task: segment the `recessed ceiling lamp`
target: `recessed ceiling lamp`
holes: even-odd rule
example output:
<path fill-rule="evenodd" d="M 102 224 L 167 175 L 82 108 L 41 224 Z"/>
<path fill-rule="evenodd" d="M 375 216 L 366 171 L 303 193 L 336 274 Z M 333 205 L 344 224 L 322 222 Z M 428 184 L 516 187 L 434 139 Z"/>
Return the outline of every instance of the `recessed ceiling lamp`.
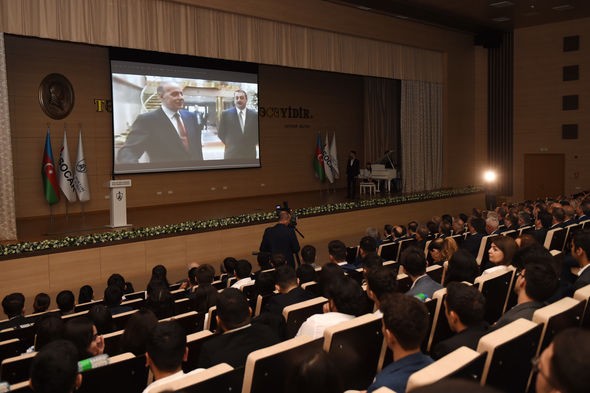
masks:
<path fill-rule="evenodd" d="M 501 8 L 507 7 L 514 6 L 514 3 L 510 1 L 498 1 L 489 4 L 490 7 Z"/>
<path fill-rule="evenodd" d="M 502 16 L 504 17 L 497 17 L 492 19 L 492 21 L 497 22 L 505 22 L 510 20 L 510 18 L 508 17 Z"/>
<path fill-rule="evenodd" d="M 570 4 L 565 4 L 561 5 L 552 7 L 553 10 L 558 11 L 567 11 L 575 9 L 573 8 L 575 7 Z"/>

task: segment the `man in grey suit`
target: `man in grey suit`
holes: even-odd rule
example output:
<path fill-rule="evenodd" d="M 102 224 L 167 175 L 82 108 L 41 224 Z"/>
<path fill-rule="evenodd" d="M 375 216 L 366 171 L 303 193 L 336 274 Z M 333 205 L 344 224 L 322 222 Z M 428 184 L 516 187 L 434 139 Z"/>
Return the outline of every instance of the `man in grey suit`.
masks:
<path fill-rule="evenodd" d="M 182 88 L 174 82 L 164 82 L 156 89 L 162 103 L 161 107 L 152 111 L 138 115 L 132 126 L 131 131 L 124 144 L 117 153 L 117 163 L 122 164 L 138 163 L 139 158 L 145 153 L 149 154 L 149 163 L 158 163 L 203 160 L 201 137 L 201 131 L 203 127 L 203 123 L 197 114 L 184 110 L 184 100 Z"/>
<path fill-rule="evenodd" d="M 236 90 L 234 93 L 234 107 L 222 112 L 218 129 L 218 136 L 225 146 L 224 155 L 224 159 L 256 159 L 256 147 L 258 144 L 258 115 L 256 111 L 246 108 L 248 100 L 246 92 L 242 90 Z"/>
<path fill-rule="evenodd" d="M 413 247 L 410 247 L 404 251 L 400 257 L 400 263 L 403 267 L 405 272 L 409 276 L 413 283 L 411 289 L 405 294 L 407 295 L 416 297 L 424 302 L 428 298 L 432 298 L 434 293 L 438 290 L 442 289 L 442 285 L 430 278 L 426 273 L 426 269 L 427 265 L 424 253 L 423 251 Z"/>

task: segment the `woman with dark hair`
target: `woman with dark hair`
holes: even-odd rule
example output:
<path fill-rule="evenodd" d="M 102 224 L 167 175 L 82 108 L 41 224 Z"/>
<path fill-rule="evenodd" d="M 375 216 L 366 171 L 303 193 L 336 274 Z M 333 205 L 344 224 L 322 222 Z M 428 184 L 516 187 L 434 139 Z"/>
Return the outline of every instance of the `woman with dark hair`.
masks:
<path fill-rule="evenodd" d="M 127 323 L 119 345 L 123 352 L 131 352 L 137 356 L 145 354 L 146 350 L 146 345 L 153 328 L 157 325 L 158 321 L 157 317 L 151 310 L 143 308 L 131 316 Z"/>
<path fill-rule="evenodd" d="M 72 342 L 76 347 L 78 351 L 78 359 L 81 360 L 96 356 L 104 352 L 104 341 L 102 336 L 98 334 L 97 330 L 92 321 L 87 317 L 82 316 L 70 319 L 65 325 L 64 336 L 65 339 Z"/>
<path fill-rule="evenodd" d="M 88 316 L 93 322 L 96 327 L 98 334 L 103 334 L 110 333 L 114 331 L 114 325 L 112 316 L 111 312 L 108 307 L 103 304 L 98 304 L 92 306 L 88 313 Z"/>
<path fill-rule="evenodd" d="M 34 313 L 41 313 L 47 311 L 50 305 L 51 300 L 49 295 L 45 293 L 39 293 L 35 296 L 33 305 Z"/>
<path fill-rule="evenodd" d="M 90 302 L 93 300 L 93 288 L 89 285 L 83 285 L 79 290 L 78 300 L 78 304 L 80 304 Z"/>
<path fill-rule="evenodd" d="M 153 267 L 152 271 L 152 275 L 150 279 L 150 282 L 157 281 L 161 282 L 167 287 L 171 286 L 170 285 L 167 279 L 167 270 L 165 266 L 161 265 L 157 265 Z"/>
<path fill-rule="evenodd" d="M 517 245 L 514 239 L 508 236 L 499 236 L 492 241 L 492 243 L 488 252 L 489 262 L 481 265 L 482 274 L 489 274 L 496 271 L 505 270 L 507 266 L 511 264 L 517 248 Z"/>
<path fill-rule="evenodd" d="M 451 282 L 461 282 L 465 281 L 471 283 L 473 283 L 475 279 L 479 274 L 479 267 L 475 259 L 471 253 L 466 250 L 461 249 L 455 252 L 448 262 L 444 282 L 445 287 Z"/>
<path fill-rule="evenodd" d="M 158 319 L 168 318 L 174 315 L 174 299 L 167 286 L 163 286 L 161 282 L 158 285 L 148 286 L 148 297 L 145 304 L 145 307 L 151 310 L 155 314 Z"/>
<path fill-rule="evenodd" d="M 33 350 L 38 352 L 47 344 L 52 341 L 63 338 L 65 328 L 64 323 L 59 316 L 52 314 L 46 314 L 39 319 L 35 324 L 35 329 L 36 331 Z"/>
<path fill-rule="evenodd" d="M 195 311 L 202 313 L 208 312 L 209 308 L 216 304 L 218 293 L 216 288 L 211 285 L 214 279 L 214 269 L 211 265 L 205 264 L 196 268 L 195 279 L 197 285 L 192 293 L 189 297 L 193 303 Z"/>

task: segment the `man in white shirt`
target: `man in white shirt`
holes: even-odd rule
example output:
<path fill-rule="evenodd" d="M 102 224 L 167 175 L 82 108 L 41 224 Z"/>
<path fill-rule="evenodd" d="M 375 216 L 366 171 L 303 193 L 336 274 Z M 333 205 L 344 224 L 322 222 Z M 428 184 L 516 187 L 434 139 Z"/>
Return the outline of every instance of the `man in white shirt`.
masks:
<path fill-rule="evenodd" d="M 254 284 L 255 281 L 251 278 L 251 274 L 252 268 L 251 264 L 246 260 L 242 259 L 243 260 L 238 260 L 235 270 L 235 274 L 238 281 L 235 282 L 231 287 L 236 289 L 241 290 L 243 286 Z"/>
<path fill-rule="evenodd" d="M 333 282 L 327 290 L 328 302 L 324 306 L 324 313 L 312 315 L 303 323 L 298 332 L 297 336 L 305 335 L 314 338 L 322 338 L 326 328 L 352 319 L 361 314 L 365 308 L 366 302 L 365 296 L 361 288 L 357 282 L 350 278 L 344 277 Z"/>
<path fill-rule="evenodd" d="M 185 375 L 182 369 L 182 362 L 187 360 L 188 350 L 185 331 L 177 322 L 173 321 L 159 323 L 154 329 L 150 336 L 147 345 L 146 362 L 154 376 L 155 381 L 149 385 L 144 389 L 143 393 L 154 393 L 166 390 L 171 390 L 165 385 L 183 378 Z M 204 369 L 196 369 L 189 374 L 201 372 Z"/>

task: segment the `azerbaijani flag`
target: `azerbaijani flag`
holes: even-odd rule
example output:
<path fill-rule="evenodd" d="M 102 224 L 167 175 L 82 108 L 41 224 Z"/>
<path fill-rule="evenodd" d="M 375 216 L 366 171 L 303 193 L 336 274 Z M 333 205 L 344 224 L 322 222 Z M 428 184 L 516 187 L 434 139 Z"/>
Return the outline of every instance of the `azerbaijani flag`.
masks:
<path fill-rule="evenodd" d="M 321 138 L 319 132 L 318 134 L 316 143 L 315 156 L 313 162 L 314 170 L 316 175 L 322 183 L 325 179 L 325 175 L 323 161 L 323 148 Z"/>
<path fill-rule="evenodd" d="M 50 205 L 52 205 L 59 202 L 59 193 L 58 182 L 53 160 L 53 157 L 51 145 L 49 128 L 48 127 L 46 136 L 42 167 L 42 175 L 45 198 Z"/>

